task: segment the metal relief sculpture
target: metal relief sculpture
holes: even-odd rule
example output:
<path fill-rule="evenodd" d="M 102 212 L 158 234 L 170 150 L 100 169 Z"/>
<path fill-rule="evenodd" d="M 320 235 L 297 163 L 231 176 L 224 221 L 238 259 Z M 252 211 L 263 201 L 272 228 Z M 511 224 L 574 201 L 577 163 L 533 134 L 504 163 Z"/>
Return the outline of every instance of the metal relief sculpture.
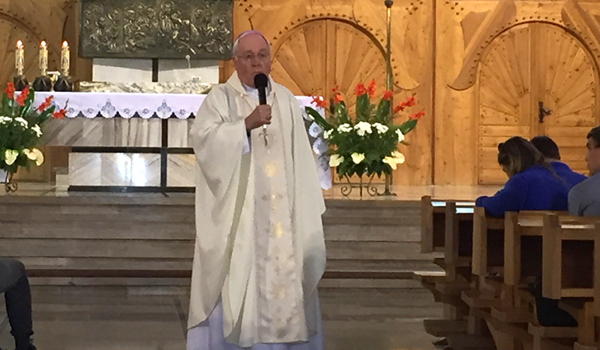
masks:
<path fill-rule="evenodd" d="M 231 58 L 232 34 L 232 0 L 82 0 L 80 56 L 92 58 L 182 58 L 188 55 L 192 58 L 215 59 L 227 59 Z"/>

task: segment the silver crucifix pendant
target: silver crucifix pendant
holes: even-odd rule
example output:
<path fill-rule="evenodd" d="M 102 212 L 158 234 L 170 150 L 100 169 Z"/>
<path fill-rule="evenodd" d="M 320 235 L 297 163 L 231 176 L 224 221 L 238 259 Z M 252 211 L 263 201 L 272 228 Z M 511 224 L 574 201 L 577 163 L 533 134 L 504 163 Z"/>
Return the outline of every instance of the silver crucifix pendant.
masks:
<path fill-rule="evenodd" d="M 263 130 L 261 134 L 259 135 L 263 137 L 265 147 L 268 149 L 269 147 L 269 136 L 267 132 L 267 128 L 264 124 L 263 126 Z"/>

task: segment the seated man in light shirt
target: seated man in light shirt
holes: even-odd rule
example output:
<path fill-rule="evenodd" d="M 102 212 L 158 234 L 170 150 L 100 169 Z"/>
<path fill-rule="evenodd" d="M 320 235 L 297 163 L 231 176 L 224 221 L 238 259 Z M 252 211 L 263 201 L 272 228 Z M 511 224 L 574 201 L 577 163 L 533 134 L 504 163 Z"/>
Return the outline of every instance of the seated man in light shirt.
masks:
<path fill-rule="evenodd" d="M 569 205 L 569 214 L 577 216 L 581 216 L 600 217 L 600 126 L 596 126 L 587 134 L 587 152 L 585 157 L 588 169 L 590 171 L 589 178 L 575 186 L 571 190 L 568 197 Z"/>

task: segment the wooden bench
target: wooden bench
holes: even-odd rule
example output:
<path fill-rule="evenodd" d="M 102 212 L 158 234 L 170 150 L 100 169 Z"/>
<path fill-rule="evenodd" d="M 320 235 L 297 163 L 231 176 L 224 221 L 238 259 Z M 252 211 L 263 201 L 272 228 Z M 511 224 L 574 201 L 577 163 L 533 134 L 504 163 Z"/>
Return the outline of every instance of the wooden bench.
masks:
<path fill-rule="evenodd" d="M 552 299 L 575 297 L 584 298 L 594 296 L 594 246 L 596 238 L 600 235 L 600 226 L 597 219 L 570 217 L 559 218 L 556 214 L 549 213 L 544 216 L 543 223 L 543 243 L 542 259 L 543 263 L 542 288 L 543 296 Z"/>
<path fill-rule="evenodd" d="M 600 284 L 597 279 L 600 255 L 595 248 L 600 236 L 600 218 L 560 217 L 555 214 L 545 214 L 543 225 L 543 269 L 542 292 L 544 297 L 555 299 L 569 298 L 560 303 L 561 307 L 572 315 L 579 322 L 575 334 L 579 348 L 593 346 L 595 345 L 595 325 L 593 299 L 599 291 Z"/>
<path fill-rule="evenodd" d="M 474 208 L 473 225 L 473 249 L 472 272 L 477 279 L 478 289 L 483 290 L 486 286 L 486 278 L 489 273 L 497 273 L 502 272 L 502 268 L 504 256 L 503 252 L 504 236 L 504 219 L 487 216 L 484 208 L 480 207 Z"/>
<path fill-rule="evenodd" d="M 445 209 L 445 230 L 444 263 L 447 277 L 446 282 L 454 282 L 457 280 L 460 268 L 466 268 L 467 272 L 472 260 L 473 218 L 473 206 L 459 206 L 454 202 L 447 202 Z M 467 282 L 470 278 L 470 274 L 463 276 Z"/>
<path fill-rule="evenodd" d="M 445 243 L 445 229 L 446 225 L 445 216 L 445 208 L 447 202 L 452 202 L 459 207 L 473 207 L 475 202 L 466 202 L 446 200 L 432 200 L 431 196 L 423 196 L 421 199 L 421 253 L 443 252 Z"/>

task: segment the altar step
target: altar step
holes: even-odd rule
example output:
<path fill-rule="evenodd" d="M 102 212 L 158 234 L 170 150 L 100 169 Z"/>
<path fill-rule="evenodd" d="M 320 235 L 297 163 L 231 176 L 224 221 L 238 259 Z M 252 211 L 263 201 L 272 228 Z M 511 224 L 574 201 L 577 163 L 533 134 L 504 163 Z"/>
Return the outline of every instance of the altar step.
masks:
<path fill-rule="evenodd" d="M 16 257 L 24 262 L 39 284 L 80 284 L 173 285 L 173 279 L 182 278 L 181 284 L 189 283 L 195 235 L 193 195 L 175 195 L 168 197 L 158 194 L 113 195 L 99 194 L 76 194 L 65 197 L 0 196 L 0 223 L 1 227 L 0 256 Z M 413 271 L 428 271 L 440 269 L 431 263 L 433 256 L 419 252 L 420 235 L 418 228 L 420 217 L 418 202 L 348 201 L 327 201 L 328 210 L 324 217 L 324 223 L 327 249 L 327 268 L 325 276 L 337 285 L 354 285 L 344 279 L 381 280 L 370 284 L 374 287 L 385 287 L 392 284 L 388 280 L 411 278 Z"/>

